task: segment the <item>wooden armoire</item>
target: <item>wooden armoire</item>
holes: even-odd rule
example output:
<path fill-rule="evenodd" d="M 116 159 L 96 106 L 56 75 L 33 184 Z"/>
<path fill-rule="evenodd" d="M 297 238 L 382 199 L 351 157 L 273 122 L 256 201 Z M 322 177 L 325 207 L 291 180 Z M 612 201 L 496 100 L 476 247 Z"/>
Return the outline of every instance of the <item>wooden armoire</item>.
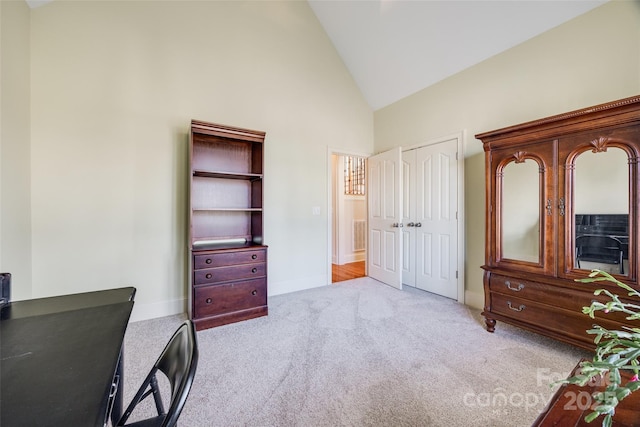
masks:
<path fill-rule="evenodd" d="M 267 247 L 263 242 L 263 162 L 264 132 L 192 120 L 190 134 L 190 178 L 189 182 L 190 204 L 190 245 L 191 282 L 189 292 L 189 315 L 198 330 L 267 315 Z"/>
<path fill-rule="evenodd" d="M 640 154 L 640 95 L 475 135 L 483 143 L 485 155 L 486 209 L 486 238 L 484 276 L 485 301 L 483 314 L 488 331 L 493 332 L 498 320 L 587 349 L 594 349 L 593 337 L 585 332 L 595 324 L 610 329 L 618 329 L 624 324 L 638 327 L 618 313 L 602 314 L 593 319 L 582 313 L 582 307 L 587 306 L 595 299 L 594 290 L 604 288 L 622 296 L 626 293 L 612 282 L 582 283 L 575 280 L 584 278 L 595 268 L 611 272 L 616 278 L 638 290 L 638 260 L 640 176 L 638 162 Z"/>

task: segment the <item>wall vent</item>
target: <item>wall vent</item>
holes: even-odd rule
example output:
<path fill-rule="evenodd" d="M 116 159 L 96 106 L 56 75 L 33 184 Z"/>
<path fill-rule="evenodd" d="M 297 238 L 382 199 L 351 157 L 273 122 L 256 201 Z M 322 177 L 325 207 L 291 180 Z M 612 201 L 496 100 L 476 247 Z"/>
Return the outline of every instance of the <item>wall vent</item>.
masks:
<path fill-rule="evenodd" d="M 353 220 L 352 224 L 353 234 L 352 232 L 353 238 L 353 251 L 361 251 L 365 250 L 366 230 L 366 220 Z"/>

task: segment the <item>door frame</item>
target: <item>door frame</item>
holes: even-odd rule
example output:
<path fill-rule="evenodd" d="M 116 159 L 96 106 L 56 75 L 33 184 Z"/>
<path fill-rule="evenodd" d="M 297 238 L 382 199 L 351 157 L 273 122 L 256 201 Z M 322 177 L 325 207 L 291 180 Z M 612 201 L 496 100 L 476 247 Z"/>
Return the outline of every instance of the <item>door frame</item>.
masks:
<path fill-rule="evenodd" d="M 458 238 L 458 274 L 457 281 L 458 295 L 457 302 L 465 304 L 465 252 L 466 248 L 464 244 L 465 238 L 465 218 L 464 195 L 464 142 L 466 138 L 467 130 L 462 130 L 457 132 L 440 137 L 430 139 L 405 147 L 401 146 L 401 150 L 405 149 L 418 148 L 422 146 L 437 144 L 452 139 L 457 139 L 458 185 L 457 184 L 458 222 L 457 226 Z M 333 205 L 332 170 L 332 155 L 349 155 L 369 158 L 375 153 L 368 152 L 351 151 L 328 146 L 327 149 L 327 205 L 330 209 Z M 333 243 L 332 232 L 333 223 L 330 211 L 327 215 L 327 285 L 332 285 L 332 245 Z M 368 274 L 368 253 L 365 265 L 366 270 L 365 274 Z M 368 211 L 368 185 L 365 197 L 367 202 L 367 213 Z"/>
<path fill-rule="evenodd" d="M 335 148 L 328 146 L 327 149 L 327 174 L 328 178 L 327 187 L 327 204 L 328 208 L 327 219 L 327 285 L 332 285 L 332 261 L 333 233 L 332 209 L 334 208 L 333 202 L 334 200 L 334 189 L 332 184 L 333 178 L 332 157 L 333 155 L 342 156 L 353 156 L 367 158 L 373 154 L 371 153 L 358 152 Z M 367 214 L 368 212 L 368 185 L 366 185 L 365 194 L 365 203 L 367 207 Z M 367 257 L 365 257 L 365 275 L 368 275 L 368 264 Z M 365 247 L 368 253 L 367 244 Z"/>
<path fill-rule="evenodd" d="M 457 139 L 457 204 L 458 208 L 457 213 L 457 260 L 458 266 L 457 273 L 457 302 L 465 304 L 465 248 L 464 244 L 465 238 L 464 182 L 464 160 L 465 158 L 463 148 L 466 135 L 466 130 L 462 131 L 447 135 L 423 141 L 410 146 L 402 147 L 402 151 L 443 143 L 453 139 Z"/>

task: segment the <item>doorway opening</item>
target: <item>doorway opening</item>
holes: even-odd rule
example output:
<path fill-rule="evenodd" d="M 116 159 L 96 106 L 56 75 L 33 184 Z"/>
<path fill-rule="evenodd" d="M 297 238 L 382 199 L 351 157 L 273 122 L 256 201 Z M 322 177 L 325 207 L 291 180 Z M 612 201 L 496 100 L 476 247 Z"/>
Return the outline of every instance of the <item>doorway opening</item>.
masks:
<path fill-rule="evenodd" d="M 331 209 L 330 243 L 331 284 L 343 281 L 366 276 L 367 221 L 366 176 L 366 156 L 331 152 L 330 156 L 331 168 L 331 180 L 330 203 Z"/>
<path fill-rule="evenodd" d="M 461 131 L 455 134 L 423 142 L 406 148 L 398 147 L 376 154 L 348 153 L 328 147 L 328 204 L 330 211 L 328 218 L 328 263 L 327 269 L 328 284 L 333 283 L 332 267 L 347 264 L 340 261 L 341 246 L 338 242 L 349 225 L 345 225 L 343 211 L 340 205 L 343 178 L 338 179 L 344 166 L 338 167 L 342 156 L 364 157 L 368 176 L 364 178 L 367 186 L 363 199 L 366 227 L 363 256 L 365 275 L 395 288 L 402 289 L 406 261 L 413 258 L 402 254 L 410 252 L 412 245 L 410 232 L 414 231 L 416 246 L 420 243 L 422 265 L 420 274 L 424 275 L 437 270 L 424 268 L 434 266 L 434 257 L 423 254 L 446 253 L 447 257 L 440 257 L 436 264 L 447 278 L 446 296 L 464 304 L 465 297 L 464 282 L 464 165 L 463 144 L 465 133 Z M 436 224 L 431 237 L 427 236 L 432 216 L 417 211 L 413 217 L 411 206 L 403 206 L 404 202 L 417 201 L 417 197 L 411 197 L 411 184 L 402 184 L 408 179 L 415 184 L 429 182 L 440 183 L 430 190 L 433 195 L 440 194 L 438 218 L 447 220 L 450 224 Z M 419 179 L 410 180 L 410 169 L 405 163 L 402 151 L 421 150 L 423 155 L 429 154 L 432 159 L 431 165 L 440 165 L 425 169 L 441 172 L 428 180 L 425 174 Z M 425 289 L 417 284 L 417 270 L 415 286 L 426 291 L 442 294 L 440 289 Z M 440 242 L 435 248 L 425 245 L 427 241 Z M 440 152 L 437 148 L 446 146 L 453 151 Z M 450 232 L 444 237 L 442 231 L 450 225 Z M 420 162 L 425 167 L 429 164 L 421 155 Z M 429 146 L 436 151 L 430 154 L 431 149 L 421 149 Z M 407 212 L 411 217 L 403 217 L 403 211 Z M 430 279 L 430 284 L 439 284 Z M 417 260 L 418 253 L 416 249 L 415 254 Z"/>

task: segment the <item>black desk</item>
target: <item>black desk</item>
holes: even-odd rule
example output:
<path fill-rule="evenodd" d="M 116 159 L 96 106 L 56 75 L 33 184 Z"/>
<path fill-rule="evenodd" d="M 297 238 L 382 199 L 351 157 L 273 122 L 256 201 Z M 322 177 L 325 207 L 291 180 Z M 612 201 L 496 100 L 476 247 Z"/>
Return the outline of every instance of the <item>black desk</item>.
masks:
<path fill-rule="evenodd" d="M 114 375 L 121 370 L 120 358 L 125 332 L 133 306 L 135 288 L 122 288 L 110 290 L 14 302 L 0 311 L 0 427 L 27 426 L 103 426 L 107 418 Z M 121 413 L 121 380 L 118 396 L 120 400 L 114 407 L 114 419 Z"/>

